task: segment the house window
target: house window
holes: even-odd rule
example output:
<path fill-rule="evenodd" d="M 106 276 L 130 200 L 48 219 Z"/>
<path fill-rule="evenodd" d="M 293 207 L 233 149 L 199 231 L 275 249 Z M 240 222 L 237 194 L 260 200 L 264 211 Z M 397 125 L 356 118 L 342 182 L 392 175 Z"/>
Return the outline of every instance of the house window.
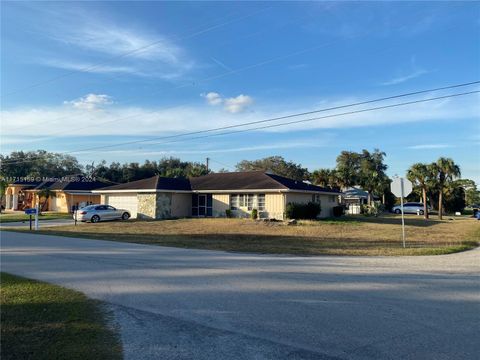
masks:
<path fill-rule="evenodd" d="M 248 198 L 247 203 L 247 209 L 250 211 L 254 209 L 256 204 L 256 195 L 252 194 L 248 194 L 247 197 Z"/>
<path fill-rule="evenodd" d="M 265 194 L 231 194 L 230 197 L 230 210 L 237 210 L 241 209 L 251 211 L 254 209 L 261 211 L 265 211 Z"/>
<path fill-rule="evenodd" d="M 336 202 L 336 196 L 334 195 L 329 195 L 329 200 L 331 203 Z"/>
<path fill-rule="evenodd" d="M 321 202 L 320 195 L 318 194 L 313 194 L 312 197 L 312 202 L 315 203 L 319 203 Z"/>
<path fill-rule="evenodd" d="M 258 194 L 257 197 L 257 207 L 258 211 L 264 211 L 265 209 L 265 194 Z"/>
<path fill-rule="evenodd" d="M 239 195 L 237 194 L 232 194 L 230 197 L 230 206 L 231 210 L 238 210 L 240 206 L 239 203 Z"/>

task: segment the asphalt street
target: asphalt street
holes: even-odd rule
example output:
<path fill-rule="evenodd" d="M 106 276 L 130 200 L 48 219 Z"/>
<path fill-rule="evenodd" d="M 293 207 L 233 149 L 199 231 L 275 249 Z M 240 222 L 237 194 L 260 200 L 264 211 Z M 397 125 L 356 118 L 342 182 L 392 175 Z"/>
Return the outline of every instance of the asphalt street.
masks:
<path fill-rule="evenodd" d="M 52 219 L 50 220 L 39 220 L 39 228 L 65 225 L 74 224 L 74 219 Z M 0 229 L 17 228 L 28 229 L 30 225 L 29 220 L 24 220 L 26 221 L 22 221 L 8 222 L 0 223 Z M 34 222 L 32 219 L 32 228 L 34 228 Z M 82 225 L 82 222 L 77 222 L 77 225 Z"/>
<path fill-rule="evenodd" d="M 114 321 L 120 328 L 126 359 L 436 359 L 477 359 L 480 352 L 480 249 L 452 255 L 423 257 L 309 257 L 257 255 L 172 248 L 1 231 L 1 271 L 50 282 L 82 291 L 90 297 L 106 301 Z"/>

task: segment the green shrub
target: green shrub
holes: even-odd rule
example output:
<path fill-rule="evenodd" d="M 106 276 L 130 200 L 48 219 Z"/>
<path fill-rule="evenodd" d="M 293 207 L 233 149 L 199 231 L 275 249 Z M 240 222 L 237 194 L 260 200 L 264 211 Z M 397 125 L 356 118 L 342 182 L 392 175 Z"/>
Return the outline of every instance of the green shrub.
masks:
<path fill-rule="evenodd" d="M 225 211 L 227 219 L 228 218 L 232 218 L 233 214 L 232 216 L 232 211 L 230 209 L 226 209 Z"/>
<path fill-rule="evenodd" d="M 305 204 L 291 203 L 287 204 L 285 214 L 288 219 L 316 219 L 319 214 L 320 214 L 321 210 L 320 204 L 311 202 Z"/>
<path fill-rule="evenodd" d="M 258 211 L 257 209 L 253 209 L 251 213 L 251 218 L 252 220 L 256 220 L 258 217 Z"/>
<path fill-rule="evenodd" d="M 337 206 L 333 207 L 333 216 L 335 217 L 339 217 L 343 215 L 344 213 L 344 206 Z"/>

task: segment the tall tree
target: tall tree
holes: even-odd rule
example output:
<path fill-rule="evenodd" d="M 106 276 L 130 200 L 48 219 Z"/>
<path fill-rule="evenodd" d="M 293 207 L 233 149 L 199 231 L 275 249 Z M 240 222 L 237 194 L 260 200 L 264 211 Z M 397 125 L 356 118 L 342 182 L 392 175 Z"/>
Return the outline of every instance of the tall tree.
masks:
<path fill-rule="evenodd" d="M 324 187 L 328 187 L 334 189 L 340 189 L 337 173 L 335 169 L 322 168 L 314 171 L 311 175 L 311 179 L 313 183 L 319 186 Z"/>
<path fill-rule="evenodd" d="M 350 187 L 358 184 L 359 176 L 358 178 L 360 163 L 360 156 L 358 153 L 347 151 L 342 151 L 336 160 L 336 169 L 340 186 L 344 188 Z"/>
<path fill-rule="evenodd" d="M 360 155 L 359 153 L 359 162 L 357 178 L 358 183 L 362 186 L 362 188 L 368 192 L 368 203 L 371 204 L 373 193 L 383 188 L 388 178 L 385 172 L 388 166 L 383 161 L 386 154 L 377 149 L 376 149 L 371 153 L 367 150 L 364 149 Z"/>
<path fill-rule="evenodd" d="M 78 174 L 82 172 L 82 167 L 78 162 L 76 158 L 70 155 L 48 152 L 44 150 L 28 151 L 30 152 L 18 151 L 11 152 L 9 155 L 0 155 L 0 174 L 5 178 L 14 177 L 61 177 L 69 175 Z"/>
<path fill-rule="evenodd" d="M 432 171 L 435 176 L 432 182 L 432 184 L 438 192 L 438 208 L 439 220 L 443 219 L 443 197 L 446 189 L 450 182 L 459 177 L 460 177 L 461 173 L 459 166 L 450 158 L 440 157 L 436 163 L 432 163 L 429 167 L 430 171 Z"/>
<path fill-rule="evenodd" d="M 8 183 L 5 179 L 1 178 L 0 179 L 0 214 L 2 211 L 2 206 L 3 202 L 6 192 L 7 186 L 8 188 Z"/>
<path fill-rule="evenodd" d="M 436 175 L 431 172 L 431 170 L 427 164 L 419 163 L 415 163 L 408 169 L 407 173 L 407 177 L 415 186 L 421 190 L 422 194 L 423 201 L 424 207 L 424 218 L 427 219 L 429 218 L 428 208 L 427 201 L 427 195 L 429 184 L 431 179 Z"/>
<path fill-rule="evenodd" d="M 312 173 L 311 179 L 312 177 L 312 182 L 317 185 L 322 187 L 326 187 L 330 186 L 331 176 L 331 174 L 333 170 L 325 168 L 320 169 L 316 170 Z"/>
<path fill-rule="evenodd" d="M 49 198 L 54 197 L 56 196 L 55 192 L 47 188 L 41 189 L 38 193 L 39 200 L 41 203 L 40 208 L 40 212 L 44 211 L 48 203 Z M 41 202 L 41 200 L 43 199 L 45 201 Z"/>
<path fill-rule="evenodd" d="M 283 157 L 279 156 L 272 156 L 265 158 L 261 159 L 252 161 L 244 160 L 238 163 L 236 166 L 237 171 L 253 171 L 257 170 L 266 171 L 271 171 L 278 175 L 290 178 L 301 181 L 309 179 L 310 174 L 306 168 L 304 168 L 299 164 L 289 161 L 287 162 Z"/>

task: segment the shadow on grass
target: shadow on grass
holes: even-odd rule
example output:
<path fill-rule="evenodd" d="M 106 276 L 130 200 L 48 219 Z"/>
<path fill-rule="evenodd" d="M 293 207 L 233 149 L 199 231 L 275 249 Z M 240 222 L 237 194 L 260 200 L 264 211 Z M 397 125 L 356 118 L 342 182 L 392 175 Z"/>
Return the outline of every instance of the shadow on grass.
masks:
<path fill-rule="evenodd" d="M 49 231 L 39 232 L 48 235 L 54 235 L 70 237 L 123 242 L 172 247 L 201 249 L 251 253 L 274 254 L 310 255 L 439 255 L 469 250 L 479 245 L 476 240 L 457 242 L 438 241 L 434 242 L 416 241 L 409 241 L 405 250 L 402 246 L 401 241 L 375 240 L 359 240 L 355 238 L 345 237 L 340 239 L 315 237 L 259 234 L 235 234 L 213 233 L 180 235 L 158 234 L 118 233 L 114 232 L 102 233 L 81 231 L 76 233 L 65 231 Z"/>

